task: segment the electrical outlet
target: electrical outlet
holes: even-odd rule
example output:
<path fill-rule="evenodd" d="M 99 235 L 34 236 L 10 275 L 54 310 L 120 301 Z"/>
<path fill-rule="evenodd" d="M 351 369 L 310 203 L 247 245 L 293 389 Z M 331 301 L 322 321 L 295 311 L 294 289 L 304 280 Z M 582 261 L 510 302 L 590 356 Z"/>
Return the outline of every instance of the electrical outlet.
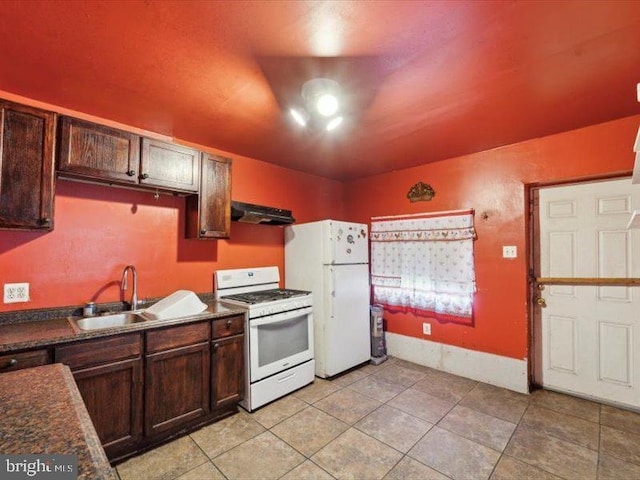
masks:
<path fill-rule="evenodd" d="M 423 334 L 426 335 L 431 335 L 431 324 L 429 323 L 423 323 Z"/>
<path fill-rule="evenodd" d="M 515 246 L 503 246 L 503 258 L 517 258 L 517 247 Z"/>
<path fill-rule="evenodd" d="M 29 283 L 15 283 L 11 284 L 4 284 L 4 303 L 16 303 L 27 302 L 30 300 L 29 291 Z"/>

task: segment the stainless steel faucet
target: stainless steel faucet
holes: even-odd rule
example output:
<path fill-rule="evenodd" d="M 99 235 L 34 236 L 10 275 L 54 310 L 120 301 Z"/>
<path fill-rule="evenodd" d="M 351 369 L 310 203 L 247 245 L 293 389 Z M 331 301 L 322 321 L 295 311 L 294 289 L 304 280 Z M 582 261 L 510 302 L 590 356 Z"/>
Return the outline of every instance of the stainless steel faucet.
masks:
<path fill-rule="evenodd" d="M 127 278 L 128 280 L 127 271 L 131 270 L 133 278 L 133 285 L 131 301 L 131 310 L 136 310 L 138 302 L 137 295 L 137 273 L 135 267 L 132 265 L 127 265 L 124 270 L 121 284 L 121 288 L 124 298 L 124 293 L 127 289 L 128 285 Z"/>

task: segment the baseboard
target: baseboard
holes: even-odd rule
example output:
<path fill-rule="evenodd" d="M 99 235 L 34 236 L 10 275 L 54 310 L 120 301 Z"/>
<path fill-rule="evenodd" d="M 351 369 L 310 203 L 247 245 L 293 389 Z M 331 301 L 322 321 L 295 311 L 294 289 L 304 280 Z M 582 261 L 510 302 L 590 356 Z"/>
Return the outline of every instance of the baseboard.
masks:
<path fill-rule="evenodd" d="M 387 349 L 389 355 L 418 364 L 462 376 L 522 393 L 529 393 L 527 361 L 463 348 L 407 336 L 386 332 Z"/>

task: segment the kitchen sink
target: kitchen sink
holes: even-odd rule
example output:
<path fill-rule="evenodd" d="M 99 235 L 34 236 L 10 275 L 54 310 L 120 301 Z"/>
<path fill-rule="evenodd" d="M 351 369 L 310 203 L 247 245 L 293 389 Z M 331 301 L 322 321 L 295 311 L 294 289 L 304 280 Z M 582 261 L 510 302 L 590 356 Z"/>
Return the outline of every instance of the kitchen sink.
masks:
<path fill-rule="evenodd" d="M 137 312 L 122 312 L 124 313 L 111 314 L 92 317 L 87 317 L 79 319 L 75 318 L 68 318 L 72 325 L 81 330 L 92 330 L 110 328 L 146 321 L 144 317 Z"/>

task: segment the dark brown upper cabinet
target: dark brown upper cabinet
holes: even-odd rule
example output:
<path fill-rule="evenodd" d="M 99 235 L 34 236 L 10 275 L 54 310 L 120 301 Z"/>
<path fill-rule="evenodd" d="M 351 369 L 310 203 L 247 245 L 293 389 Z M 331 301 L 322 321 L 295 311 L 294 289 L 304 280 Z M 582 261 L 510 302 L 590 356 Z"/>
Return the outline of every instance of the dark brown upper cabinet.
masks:
<path fill-rule="evenodd" d="M 186 225 L 186 234 L 188 238 L 209 239 L 228 238 L 230 232 L 231 188 L 231 159 L 202 152 L 200 185 L 199 196 L 191 196 L 187 198 Z"/>
<path fill-rule="evenodd" d="M 140 137 L 132 133 L 103 126 L 69 117 L 61 117 L 58 163 L 58 170 L 67 176 L 85 178 L 123 184 L 138 184 L 140 147 Z"/>
<path fill-rule="evenodd" d="M 180 192 L 194 193 L 198 191 L 200 159 L 198 150 L 148 138 L 143 138 L 136 134 L 68 117 L 61 117 L 58 170 L 64 177 L 81 178 L 112 184 L 131 185 Z"/>
<path fill-rule="evenodd" d="M 53 230 L 54 162 L 56 113 L 7 102 L 0 101 L 1 116 L 0 133 L 0 229 Z"/>
<path fill-rule="evenodd" d="M 147 138 L 142 138 L 142 151 L 140 167 L 140 184 L 175 190 L 194 192 L 198 192 L 200 152 L 194 149 Z"/>

